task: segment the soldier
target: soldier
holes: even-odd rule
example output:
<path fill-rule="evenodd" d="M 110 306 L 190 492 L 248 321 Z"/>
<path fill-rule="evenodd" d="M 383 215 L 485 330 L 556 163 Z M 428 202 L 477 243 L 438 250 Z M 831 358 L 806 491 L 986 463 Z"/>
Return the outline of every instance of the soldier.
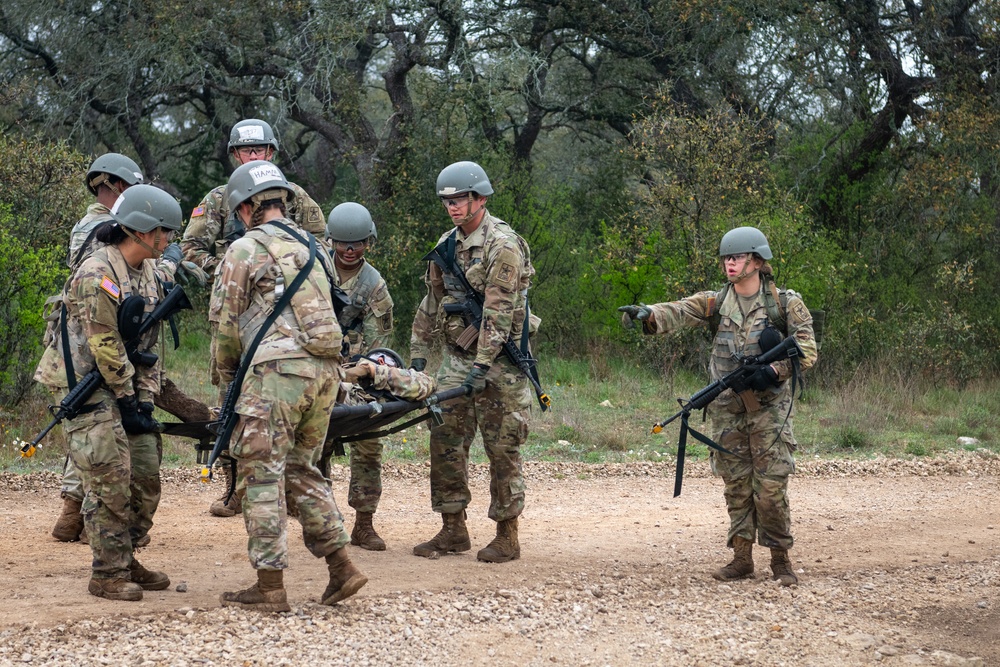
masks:
<path fill-rule="evenodd" d="M 223 391 L 241 372 L 245 373 L 236 407 L 239 419 L 231 449 L 237 463 L 237 484 L 242 493 L 242 509 L 248 533 L 248 554 L 258 582 L 243 591 L 222 593 L 221 605 L 268 611 L 290 611 L 282 576 L 288 564 L 286 491 L 297 507 L 307 548 L 317 557 L 326 558 L 330 579 L 320 601 L 328 606 L 355 594 L 368 580 L 351 562 L 344 548 L 350 541 L 330 488 L 316 466 L 317 452 L 324 442 L 342 373 L 339 363 L 343 337 L 333 309 L 330 276 L 333 270 L 329 256 L 316 246 L 316 241 L 285 216 L 286 203 L 295 193 L 279 169 L 267 161 L 253 161 L 235 169 L 225 192 L 227 204 L 249 231 L 229 246 L 214 285 L 208 316 L 214 330 L 211 367 L 213 383 Z"/>
<path fill-rule="evenodd" d="M 118 327 L 118 308 L 126 299 L 138 297 L 145 301 L 145 312 L 151 312 L 163 295 L 152 259 L 159 256 L 181 225 L 181 209 L 172 196 L 153 186 L 139 184 L 126 189 L 109 211 L 115 223 L 103 226 L 94 236 L 102 245 L 84 260 L 67 284 L 62 298 L 60 335 L 51 336 L 35 375 L 35 380 L 49 387 L 59 402 L 90 369 L 98 368 L 105 384 L 88 400 L 86 411 L 64 424 L 71 456 L 85 489 L 82 511 L 93 555 L 92 575 L 88 589 L 92 595 L 115 600 L 141 600 L 143 590 L 163 590 L 169 586 L 169 578 L 163 573 L 146 570 L 134 557 L 134 547 L 149 531 L 162 492 L 159 474 L 162 446 L 153 415 L 153 398 L 160 390 L 161 367 L 159 359 L 151 366 L 132 366 Z M 147 351 L 156 345 L 160 327 L 154 326 L 140 342 L 139 351 Z"/>
<path fill-rule="evenodd" d="M 495 538 L 476 554 L 479 560 L 500 563 L 519 558 L 518 517 L 523 510 L 525 487 L 520 449 L 528 434 L 531 399 L 527 377 L 501 354 L 501 347 L 510 335 L 519 340 L 526 323 L 527 292 L 533 272 L 528 245 L 508 224 L 488 213 L 485 202 L 494 191 L 483 168 L 472 162 L 457 162 L 443 169 L 437 179 L 436 192 L 455 227 L 440 238 L 473 288 L 484 296 L 483 318 L 480 328 L 468 327 L 461 314 L 447 306 L 461 306 L 469 297 L 452 274 L 443 271 L 437 264 L 430 263 L 424 276 L 428 291 L 419 306 L 411 330 L 411 367 L 422 371 L 435 344 L 443 357 L 436 377 L 439 387 L 470 386 L 473 396 L 443 406 L 444 425 L 430 429 L 432 509 L 442 515 L 443 528 L 430 541 L 414 546 L 414 555 L 426 557 L 470 550 L 471 544 L 465 521 L 471 494 L 468 484 L 468 453 L 478 426 L 490 464 L 490 518 L 497 522 Z"/>
<path fill-rule="evenodd" d="M 713 440 L 734 455 L 711 450 L 711 470 L 725 481 L 724 495 L 730 520 L 727 545 L 735 551 L 733 561 L 712 573 L 715 579 L 727 581 L 754 577 L 752 548 L 755 537 L 760 545 L 770 549 L 772 575 L 783 587 L 798 583 L 787 553 L 793 544 L 787 489 L 789 475 L 795 471 L 793 454 L 796 448 L 791 419 L 792 386 L 788 381 L 793 371 L 792 361 L 786 360 L 763 366 L 751 380 L 751 388 L 737 395 L 729 388 L 707 407 L 713 423 Z M 808 370 L 818 359 L 812 317 L 798 294 L 790 290 L 778 290 L 773 281 L 772 254 L 765 235 L 754 227 L 740 227 L 725 233 L 720 244 L 720 264 L 729 282 L 719 291 L 706 291 L 678 301 L 653 305 L 625 306 L 619 308 L 628 327 L 639 321 L 645 334 L 667 333 L 683 327 L 717 326 L 709 368 L 713 382 L 737 368 L 734 353 L 757 356 L 786 336 L 794 336 L 802 352 L 801 367 Z"/>
<path fill-rule="evenodd" d="M 327 238 L 332 247 L 335 269 L 334 280 L 346 294 L 350 303 L 340 312 L 339 323 L 350 345 L 350 355 L 365 355 L 372 349 L 387 347 L 391 336 L 393 325 L 392 311 L 393 303 L 385 281 L 377 270 L 364 259 L 365 252 L 377 238 L 376 227 L 368 210 L 359 203 L 347 202 L 334 207 L 329 216 L 327 226 Z M 381 470 L 383 443 L 375 438 L 350 443 L 350 462 L 349 505 L 356 510 L 355 523 L 351 533 L 351 544 L 367 550 L 383 551 L 387 547 L 373 527 L 373 516 L 376 511 L 382 490 Z"/>
<path fill-rule="evenodd" d="M 143 182 L 144 178 L 137 164 L 126 156 L 116 153 L 107 153 L 94 160 L 87 173 L 85 181 L 87 187 L 97 200 L 88 207 L 86 215 L 74 225 L 70 237 L 67 265 L 73 273 L 101 244 L 96 237 L 98 229 L 115 223 L 109 211 L 120 195 L 129 187 Z M 71 458 L 67 456 L 61 493 L 63 508 L 51 533 L 59 541 L 88 541 L 80 511 L 84 496 L 82 484 Z M 207 406 L 187 396 L 169 379 L 163 374 L 160 393 L 155 396 L 155 405 L 186 421 L 206 421 L 211 418 Z M 206 277 L 201 269 L 190 263 L 181 261 L 181 253 L 177 244 L 171 244 L 163 252 L 157 267 L 157 276 L 172 282 L 175 274 L 189 276 L 203 284 Z M 145 546 L 149 541 L 148 533 L 136 547 Z M 55 335 L 53 328 L 48 335 Z M 61 302 L 61 296 L 55 299 Z"/>
<path fill-rule="evenodd" d="M 229 245 L 244 234 L 246 227 L 230 208 L 224 194 L 227 186 L 223 184 L 211 190 L 193 210 L 180 244 L 185 259 L 200 267 L 208 274 L 210 283 Z M 235 124 L 230 133 L 228 148 L 236 164 L 242 165 L 254 160 L 273 160 L 279 145 L 270 124 L 258 119 L 245 119 Z M 295 196 L 289 199 L 287 216 L 301 228 L 321 239 L 325 230 L 322 210 L 300 186 L 288 183 Z M 215 516 L 230 517 L 241 512 L 240 498 L 230 494 L 229 467 L 223 467 L 222 472 L 226 481 L 224 494 L 212 503 L 209 510 Z"/>

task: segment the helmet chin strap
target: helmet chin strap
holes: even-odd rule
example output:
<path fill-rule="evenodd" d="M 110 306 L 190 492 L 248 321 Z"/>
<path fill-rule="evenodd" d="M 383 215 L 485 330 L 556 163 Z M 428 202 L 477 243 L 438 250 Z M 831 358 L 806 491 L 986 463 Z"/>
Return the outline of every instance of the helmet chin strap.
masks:
<path fill-rule="evenodd" d="M 479 208 L 474 211 L 472 209 L 472 205 L 474 201 L 473 194 L 470 190 L 468 194 L 469 206 L 469 212 L 459 220 L 458 226 L 463 226 L 472 220 L 479 212 L 485 208 L 486 198 L 482 199 L 483 203 Z"/>
<path fill-rule="evenodd" d="M 159 259 L 162 254 L 162 250 L 157 250 L 142 240 L 131 231 L 128 228 L 122 227 L 125 234 L 139 245 L 150 252 L 153 259 Z M 154 245 L 158 245 L 160 237 L 160 229 L 158 226 L 154 231 L 154 237 L 153 241 Z"/>
<path fill-rule="evenodd" d="M 729 278 L 729 280 L 733 285 L 741 282 L 759 271 L 759 269 L 753 269 L 749 271 L 747 269 L 752 260 L 753 255 L 749 253 L 747 257 L 744 261 L 744 264 L 740 273 L 733 277 Z M 723 269 L 724 267 L 724 261 L 723 263 Z"/>

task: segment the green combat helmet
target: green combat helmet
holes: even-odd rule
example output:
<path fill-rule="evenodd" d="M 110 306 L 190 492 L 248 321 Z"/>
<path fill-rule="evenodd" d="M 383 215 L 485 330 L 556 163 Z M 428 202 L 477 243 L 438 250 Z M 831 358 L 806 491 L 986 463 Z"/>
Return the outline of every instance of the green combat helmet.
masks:
<path fill-rule="evenodd" d="M 442 170 L 437 178 L 436 189 L 438 197 L 446 197 L 473 192 L 483 196 L 492 195 L 494 191 L 485 170 L 476 163 L 468 161 L 460 161 L 452 164 Z"/>
<path fill-rule="evenodd" d="M 266 160 L 254 160 L 238 167 L 231 176 L 228 182 L 225 193 L 225 199 L 231 211 L 236 211 L 239 205 L 249 200 L 255 203 L 272 199 L 280 199 L 287 202 L 293 198 L 294 194 L 285 177 L 277 166 Z"/>
<path fill-rule="evenodd" d="M 124 155 L 117 153 L 107 153 L 95 159 L 88 170 L 86 177 L 86 185 L 91 194 L 97 196 L 97 188 L 103 183 L 110 181 L 110 177 L 114 177 L 123 181 L 130 186 L 142 183 L 144 179 L 140 169 L 136 162 Z"/>
<path fill-rule="evenodd" d="M 111 215 L 119 225 L 131 230 L 145 233 L 161 227 L 170 230 L 181 230 L 182 212 L 179 204 L 173 196 L 157 187 L 146 184 L 136 184 L 119 196 L 110 212 Z"/>
<path fill-rule="evenodd" d="M 759 229 L 752 227 L 740 227 L 729 231 L 721 239 L 719 253 L 720 257 L 736 254 L 749 253 L 755 253 L 765 260 L 770 260 L 773 256 L 766 237 Z"/>
<path fill-rule="evenodd" d="M 271 127 L 267 122 L 257 119 L 245 119 L 235 124 L 231 130 L 228 148 L 230 152 L 237 148 L 245 146 L 257 146 L 268 145 L 276 151 L 278 150 L 278 143 Z"/>
<path fill-rule="evenodd" d="M 372 238 L 377 239 L 376 227 L 368 209 L 359 203 L 351 202 L 344 202 L 335 207 L 328 216 L 327 231 L 327 238 L 336 242 L 362 242 Z"/>

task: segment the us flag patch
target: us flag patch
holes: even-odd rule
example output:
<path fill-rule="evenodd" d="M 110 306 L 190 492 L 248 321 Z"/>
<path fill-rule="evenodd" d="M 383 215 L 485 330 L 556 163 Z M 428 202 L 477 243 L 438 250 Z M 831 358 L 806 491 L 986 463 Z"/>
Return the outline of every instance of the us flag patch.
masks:
<path fill-rule="evenodd" d="M 204 215 L 205 211 L 204 207 L 203 206 L 199 206 L 192 211 L 191 217 L 196 217 Z"/>
<path fill-rule="evenodd" d="M 100 284 L 100 288 L 102 289 L 111 296 L 116 299 L 119 298 L 121 292 L 119 286 L 111 279 L 108 276 L 104 276 Z"/>

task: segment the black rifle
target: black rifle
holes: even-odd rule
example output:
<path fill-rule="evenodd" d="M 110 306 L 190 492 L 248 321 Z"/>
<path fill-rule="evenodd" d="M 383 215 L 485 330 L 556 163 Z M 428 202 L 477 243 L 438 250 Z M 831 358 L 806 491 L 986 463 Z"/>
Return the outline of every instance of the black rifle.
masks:
<path fill-rule="evenodd" d="M 426 261 L 431 261 L 439 266 L 441 270 L 455 278 L 466 292 L 466 298 L 463 304 L 445 304 L 444 311 L 450 315 L 461 314 L 468 329 L 462 335 L 470 346 L 481 327 L 483 316 L 484 296 L 472 287 L 465 274 L 454 258 L 454 232 L 448 239 L 437 246 L 422 259 Z M 502 352 L 507 359 L 525 375 L 531 383 L 542 411 L 546 411 L 551 405 L 551 399 L 541 387 L 537 371 L 537 359 L 531 356 L 528 350 L 524 352 L 517 346 L 509 334 L 502 346 Z M 523 326 L 527 328 L 529 323 L 526 316 Z"/>
<path fill-rule="evenodd" d="M 124 306 L 132 297 L 127 298 L 120 307 L 119 320 L 119 333 L 124 341 L 127 354 L 132 363 L 149 367 L 155 365 L 158 359 L 157 354 L 147 351 L 141 352 L 137 349 L 141 338 L 155 325 L 184 309 L 191 309 L 191 304 L 183 290 L 180 286 L 175 285 L 153 311 L 143 317 L 139 302 L 146 303 L 142 297 L 138 297 L 130 309 L 125 310 Z M 89 406 L 85 404 L 103 383 L 103 377 L 98 369 L 94 368 L 85 375 L 56 406 L 48 407 L 54 418 L 31 442 L 26 443 L 21 447 L 20 454 L 23 458 L 30 458 L 35 454 L 40 442 L 54 427 L 65 419 L 71 420 L 96 408 L 96 404 Z"/>
<path fill-rule="evenodd" d="M 664 427 L 680 417 L 681 426 L 678 444 L 674 497 L 680 496 L 681 491 L 687 436 L 689 430 L 694 438 L 718 451 L 734 456 L 737 456 L 689 426 L 688 420 L 692 412 L 705 408 L 711 403 L 725 390 L 732 389 L 734 393 L 749 397 L 749 381 L 761 367 L 782 360 L 789 359 L 793 361 L 793 369 L 802 353 L 794 338 L 789 336 L 768 351 L 758 355 L 734 355 L 740 364 L 738 368 L 694 394 L 689 400 L 677 399 L 682 409 L 669 418 L 653 425 L 652 433 L 660 433 Z M 794 371 L 793 373 L 793 394 L 794 390 Z"/>

